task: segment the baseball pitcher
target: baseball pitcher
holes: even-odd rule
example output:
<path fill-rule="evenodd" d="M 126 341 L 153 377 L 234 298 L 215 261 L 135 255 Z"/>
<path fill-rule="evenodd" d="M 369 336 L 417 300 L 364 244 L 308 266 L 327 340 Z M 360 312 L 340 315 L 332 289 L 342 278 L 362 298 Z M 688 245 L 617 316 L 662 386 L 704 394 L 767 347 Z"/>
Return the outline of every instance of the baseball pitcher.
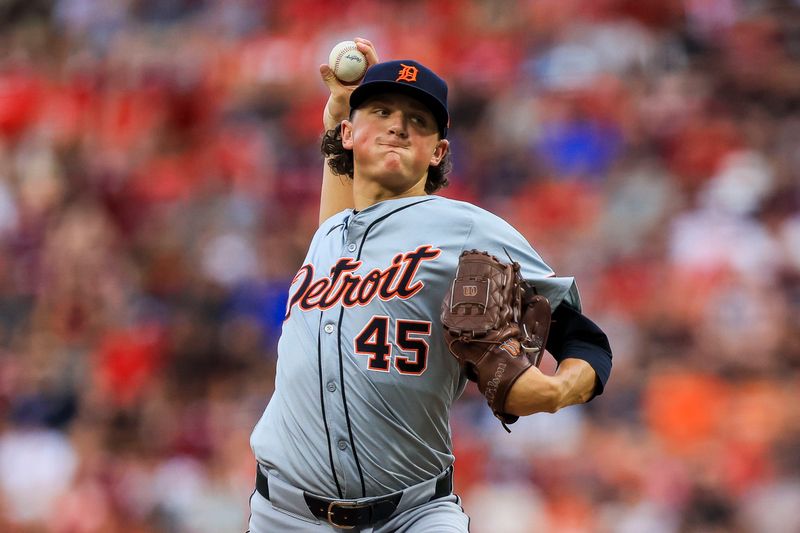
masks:
<path fill-rule="evenodd" d="M 500 424 L 506 427 L 522 416 L 588 401 L 602 392 L 611 371 L 611 351 L 605 334 L 584 315 L 573 277 L 557 277 L 521 234 L 502 219 L 473 205 L 432 194 L 446 184 L 449 165 L 447 85 L 437 74 L 413 59 L 379 63 L 373 46 L 364 39 L 355 40 L 372 65 L 355 89 L 339 83 L 326 66 L 320 70 L 332 93 L 324 114 L 323 152 L 326 158 L 319 228 L 292 283 L 280 341 L 275 391 L 250 438 L 257 463 L 256 488 L 251 498 L 250 532 L 282 531 L 466 532 L 469 521 L 452 486 L 453 457 L 449 418 L 450 407 L 471 379 L 476 382 Z M 554 376 L 543 374 L 536 366 L 545 347 L 560 363 Z"/>

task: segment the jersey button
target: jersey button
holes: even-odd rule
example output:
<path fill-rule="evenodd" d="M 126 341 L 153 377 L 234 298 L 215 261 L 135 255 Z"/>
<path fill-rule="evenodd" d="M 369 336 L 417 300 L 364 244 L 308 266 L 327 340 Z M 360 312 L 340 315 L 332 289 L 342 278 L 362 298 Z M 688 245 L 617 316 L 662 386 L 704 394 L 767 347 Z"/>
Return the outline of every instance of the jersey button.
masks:
<path fill-rule="evenodd" d="M 336 390 L 336 386 L 335 382 L 329 382 L 327 385 L 327 390 L 330 392 L 335 392 Z"/>
<path fill-rule="evenodd" d="M 343 440 L 340 440 L 338 443 L 338 448 L 341 450 L 345 450 L 347 447 L 347 442 Z"/>
<path fill-rule="evenodd" d="M 334 327 L 333 324 L 326 324 L 324 327 L 324 331 L 329 334 L 333 332 L 334 331 Z"/>
<path fill-rule="evenodd" d="M 353 252 L 356 250 L 357 246 L 355 243 L 350 243 L 347 248 L 349 250 L 347 251 Z"/>

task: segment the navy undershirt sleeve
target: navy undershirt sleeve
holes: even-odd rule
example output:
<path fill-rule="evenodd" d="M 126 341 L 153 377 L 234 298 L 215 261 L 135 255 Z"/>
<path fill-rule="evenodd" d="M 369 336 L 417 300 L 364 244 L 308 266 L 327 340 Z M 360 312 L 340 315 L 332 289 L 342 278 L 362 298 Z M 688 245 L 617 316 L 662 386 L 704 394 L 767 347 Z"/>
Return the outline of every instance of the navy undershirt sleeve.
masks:
<path fill-rule="evenodd" d="M 612 365 L 612 353 L 607 336 L 595 323 L 564 301 L 552 312 L 552 322 L 548 337 L 546 348 L 559 363 L 567 358 L 575 358 L 583 360 L 590 364 L 595 371 L 597 378 L 593 397 L 602 394 L 611 371 Z"/>

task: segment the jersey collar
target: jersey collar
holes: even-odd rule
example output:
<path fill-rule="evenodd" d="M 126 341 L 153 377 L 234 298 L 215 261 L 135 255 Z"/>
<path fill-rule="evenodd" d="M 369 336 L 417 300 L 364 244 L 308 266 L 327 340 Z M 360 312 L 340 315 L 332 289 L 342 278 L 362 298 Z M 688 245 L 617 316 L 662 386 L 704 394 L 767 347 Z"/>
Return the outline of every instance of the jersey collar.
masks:
<path fill-rule="evenodd" d="M 351 220 L 359 220 L 370 221 L 390 213 L 398 209 L 406 207 L 416 203 L 426 202 L 438 198 L 436 195 L 422 195 L 396 199 L 390 199 L 378 202 L 367 207 L 355 213 L 353 208 L 347 210 L 347 217 Z"/>

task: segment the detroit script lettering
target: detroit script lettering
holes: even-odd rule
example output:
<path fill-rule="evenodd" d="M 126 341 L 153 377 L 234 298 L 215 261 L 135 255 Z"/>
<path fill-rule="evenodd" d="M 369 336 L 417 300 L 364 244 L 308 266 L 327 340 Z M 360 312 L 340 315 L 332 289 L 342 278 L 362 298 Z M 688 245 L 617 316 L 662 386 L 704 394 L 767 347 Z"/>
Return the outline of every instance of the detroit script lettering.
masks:
<path fill-rule="evenodd" d="M 362 263 L 351 258 L 341 258 L 331 268 L 329 276 L 314 279 L 314 267 L 310 263 L 302 266 L 293 280 L 292 285 L 300 281 L 295 291 L 288 302 L 286 318 L 290 316 L 292 308 L 296 305 L 304 311 L 315 309 L 327 310 L 340 302 L 346 307 L 366 305 L 376 297 L 386 301 L 395 298 L 406 299 L 414 295 L 424 287 L 424 283 L 414 278 L 422 262 L 432 260 L 439 256 L 442 251 L 429 245 L 423 245 L 412 251 L 395 255 L 389 266 L 384 269 L 375 268 L 363 275 L 352 273 L 361 267 Z"/>

